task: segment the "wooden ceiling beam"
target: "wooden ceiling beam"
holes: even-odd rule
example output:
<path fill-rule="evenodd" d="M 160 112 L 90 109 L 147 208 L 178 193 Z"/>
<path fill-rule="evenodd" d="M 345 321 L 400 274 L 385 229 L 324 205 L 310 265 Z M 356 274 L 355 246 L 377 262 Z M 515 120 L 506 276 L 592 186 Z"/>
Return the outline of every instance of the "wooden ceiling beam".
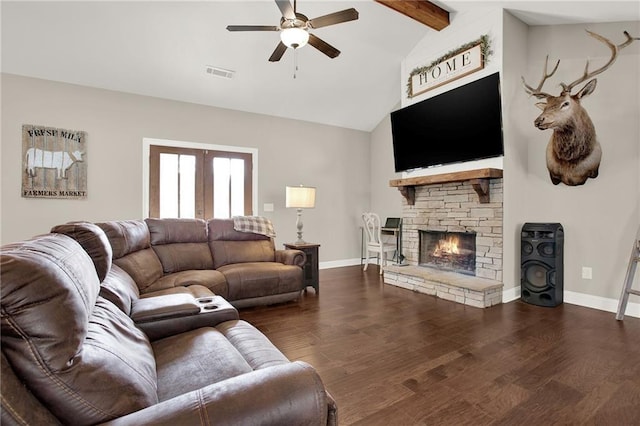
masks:
<path fill-rule="evenodd" d="M 441 8 L 432 2 L 425 0 L 374 0 L 377 2 L 418 21 L 438 31 L 441 30 L 449 25 L 449 12 Z"/>

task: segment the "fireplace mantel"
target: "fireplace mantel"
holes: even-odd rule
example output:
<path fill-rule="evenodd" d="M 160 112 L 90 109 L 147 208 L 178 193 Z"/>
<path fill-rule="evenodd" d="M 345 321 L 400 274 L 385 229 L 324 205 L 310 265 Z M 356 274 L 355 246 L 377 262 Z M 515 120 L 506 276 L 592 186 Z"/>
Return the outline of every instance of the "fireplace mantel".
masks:
<path fill-rule="evenodd" d="M 490 203 L 489 186 L 489 179 L 500 178 L 503 176 L 503 170 L 492 168 L 482 168 L 473 170 L 463 171 L 401 179 L 396 179 L 390 180 L 389 185 L 392 187 L 397 187 L 406 200 L 409 205 L 415 205 L 415 187 L 419 186 L 443 183 L 454 182 L 469 181 L 478 195 L 480 203 Z"/>

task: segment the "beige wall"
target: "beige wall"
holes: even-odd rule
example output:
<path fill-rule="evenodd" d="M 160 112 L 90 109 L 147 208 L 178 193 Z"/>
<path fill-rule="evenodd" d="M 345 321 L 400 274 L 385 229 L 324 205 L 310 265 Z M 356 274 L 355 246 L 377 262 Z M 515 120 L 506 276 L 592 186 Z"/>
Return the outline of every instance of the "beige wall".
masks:
<path fill-rule="evenodd" d="M 513 125 L 509 146 L 517 148 L 505 168 L 505 182 L 509 180 L 509 192 L 505 194 L 505 216 L 509 215 L 509 228 L 504 231 L 514 239 L 524 222 L 561 222 L 565 229 L 565 301 L 588 302 L 582 295 L 594 296 L 598 298 L 617 299 L 622 285 L 634 237 L 640 221 L 640 188 L 637 177 L 640 169 L 640 42 L 623 49 L 613 67 L 597 77 L 597 87 L 594 93 L 583 99 L 582 103 L 594 123 L 603 152 L 599 176 L 579 187 L 555 186 L 550 182 L 545 162 L 545 149 L 552 131 L 540 131 L 533 126 L 533 121 L 540 112 L 522 90 L 516 92 L 509 110 L 509 120 Z M 553 83 L 544 87 L 554 94 L 558 92 L 557 81 L 569 82 L 581 77 L 587 57 L 592 61 L 592 69 L 608 61 L 609 50 L 596 40 L 588 36 L 585 29 L 601 34 L 617 43 L 624 41 L 623 30 L 628 30 L 632 34 L 640 34 L 640 22 L 580 25 L 541 26 L 528 28 L 525 49 L 527 53 L 527 67 L 510 72 L 509 78 L 515 80 L 522 74 L 536 85 L 540 78 L 545 56 L 549 54 L 551 59 L 562 59 Z M 581 279 L 582 266 L 593 267 L 593 280 Z M 511 267 L 514 282 L 519 275 L 517 264 Z M 593 304 L 608 304 L 606 300 L 594 299 Z M 505 55 L 505 65 L 510 59 Z"/>
<path fill-rule="evenodd" d="M 401 195 L 397 188 L 389 187 L 389 180 L 401 177 L 401 174 L 395 172 L 393 153 L 393 147 L 391 141 L 392 135 L 390 117 L 388 116 L 371 132 L 371 156 L 370 179 L 371 211 L 378 213 L 383 220 L 387 217 L 402 217 Z"/>
<path fill-rule="evenodd" d="M 523 91 L 520 77 L 527 68 L 527 41 L 529 26 L 506 12 L 503 17 L 504 34 L 501 82 L 503 105 L 503 135 L 505 143 L 504 170 L 504 190 L 503 245 L 503 274 L 505 299 L 509 300 L 520 296 L 520 258 L 521 236 L 519 230 L 525 222 L 535 220 L 527 218 L 529 208 L 526 202 L 526 189 L 529 185 L 527 176 L 528 150 L 527 127 L 534 122 L 530 115 L 530 101 Z"/>
<path fill-rule="evenodd" d="M 3 74 L 2 81 L 1 202 L 1 243 L 23 239 L 49 230 L 53 225 L 73 220 L 101 221 L 105 220 L 142 218 L 142 141 L 144 137 L 257 148 L 259 160 L 258 214 L 272 218 L 278 234 L 276 241 L 278 245 L 295 239 L 296 211 L 284 207 L 285 186 L 303 184 L 317 186 L 317 208 L 303 212 L 305 240 L 321 243 L 320 260 L 326 262 L 359 258 L 359 214 L 369 206 L 369 133 L 346 129 L 235 111 Z M 88 195 L 87 200 L 51 200 L 22 198 L 20 194 L 21 171 L 21 127 L 24 123 L 87 131 Z M 274 203 L 275 212 L 262 212 L 263 203 Z"/>

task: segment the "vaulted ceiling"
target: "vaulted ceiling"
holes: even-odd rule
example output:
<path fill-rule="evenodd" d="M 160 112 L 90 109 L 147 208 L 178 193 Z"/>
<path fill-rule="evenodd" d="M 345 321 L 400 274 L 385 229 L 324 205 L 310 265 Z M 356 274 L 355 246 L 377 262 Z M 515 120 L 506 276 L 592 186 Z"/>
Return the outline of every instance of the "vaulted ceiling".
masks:
<path fill-rule="evenodd" d="M 418 41 L 436 30 L 383 4 L 372 0 L 332 1 L 302 0 L 296 3 L 298 11 L 311 18 L 353 7 L 359 11 L 359 20 L 316 29 L 313 33 L 342 52 L 332 60 L 310 45 L 294 52 L 289 49 L 278 63 L 267 61 L 279 41 L 279 32 L 228 32 L 226 25 L 279 25 L 281 14 L 274 0 L 237 1 L 138 1 L 134 2 L 104 1 L 37 2 L 5 1 L 1 2 L 2 36 L 2 72 L 188 102 L 290 118 L 367 131 L 372 130 L 399 101 L 402 93 L 400 63 Z M 426 4 L 448 12 L 452 24 L 460 12 L 472 7 L 504 6 L 526 22 L 535 25 L 571 23 L 640 20 L 639 2 L 543 2 L 537 1 L 482 2 L 438 1 Z M 222 78 L 207 72 L 207 65 L 233 71 L 233 79 Z"/>

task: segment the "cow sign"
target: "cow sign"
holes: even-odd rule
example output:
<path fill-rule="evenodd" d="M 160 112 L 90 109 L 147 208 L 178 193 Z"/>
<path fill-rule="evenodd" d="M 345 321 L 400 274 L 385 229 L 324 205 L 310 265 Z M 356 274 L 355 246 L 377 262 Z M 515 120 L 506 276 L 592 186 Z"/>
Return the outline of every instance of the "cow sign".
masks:
<path fill-rule="evenodd" d="M 87 197 L 86 140 L 86 132 L 29 125 L 23 125 L 22 133 L 23 145 L 23 163 L 22 196 L 28 198 L 62 198 L 81 199 Z"/>
<path fill-rule="evenodd" d="M 44 168 L 55 169 L 57 172 L 57 179 L 67 178 L 66 173 L 69 168 L 77 161 L 82 161 L 82 152 L 77 151 L 70 153 L 63 151 L 47 151 L 36 148 L 31 148 L 27 150 L 26 158 L 27 162 L 27 171 L 31 177 L 35 176 L 35 168 Z"/>

